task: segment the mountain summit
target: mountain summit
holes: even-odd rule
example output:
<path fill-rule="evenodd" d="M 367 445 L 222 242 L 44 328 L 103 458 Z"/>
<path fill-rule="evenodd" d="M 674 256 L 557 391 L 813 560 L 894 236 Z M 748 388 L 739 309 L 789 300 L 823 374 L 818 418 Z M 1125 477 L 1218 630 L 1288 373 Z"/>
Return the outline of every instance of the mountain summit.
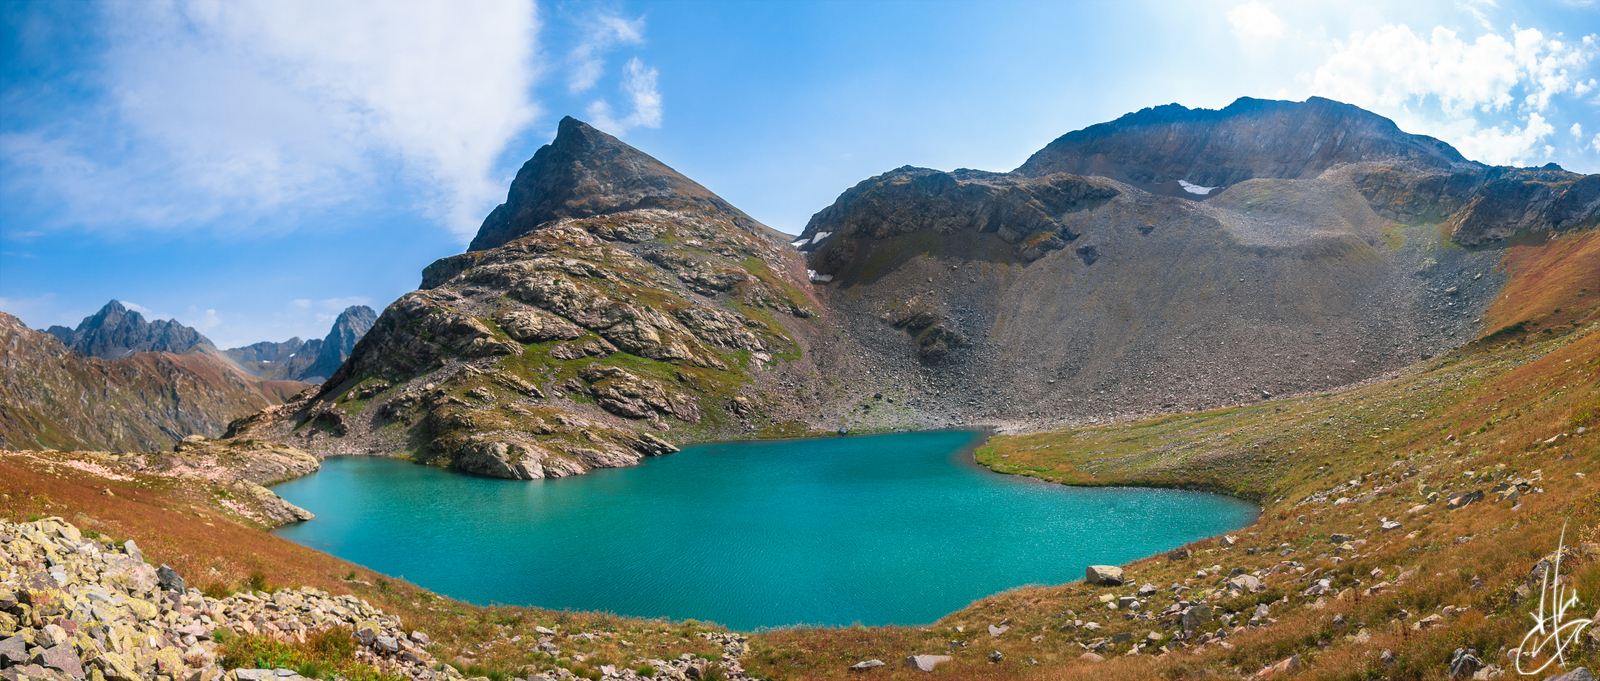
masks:
<path fill-rule="evenodd" d="M 1478 167 L 1449 145 L 1431 137 L 1404 133 L 1389 119 L 1351 105 L 1317 97 L 1301 102 L 1241 98 L 1221 110 L 1192 109 L 1176 104 L 1152 107 L 1063 135 L 1030 157 L 1015 173 L 1030 177 L 1061 173 L 1107 177 L 1158 194 L 1203 199 L 1219 192 L 1203 190 L 1234 185 L 1249 179 L 1312 179 L 1336 164 L 1378 161 L 1406 161 L 1435 170 Z"/>
<path fill-rule="evenodd" d="M 650 208 L 689 212 L 708 208 L 728 215 L 737 226 L 756 233 L 765 230 L 759 223 L 702 186 L 650 156 L 571 116 L 561 119 L 555 140 L 539 149 L 520 170 L 511 184 L 507 201 L 491 211 L 468 249 L 472 251 L 487 250 L 504 244 L 548 222 L 563 218 L 579 218 Z"/>
<path fill-rule="evenodd" d="M 95 314 L 85 318 L 75 330 L 59 325 L 51 327 L 44 332 L 55 337 L 68 347 L 86 356 L 104 359 L 116 359 L 137 352 L 167 352 L 181 354 L 200 346 L 212 347 L 211 341 L 197 331 L 174 320 L 146 321 L 139 312 L 130 310 L 114 298 Z"/>

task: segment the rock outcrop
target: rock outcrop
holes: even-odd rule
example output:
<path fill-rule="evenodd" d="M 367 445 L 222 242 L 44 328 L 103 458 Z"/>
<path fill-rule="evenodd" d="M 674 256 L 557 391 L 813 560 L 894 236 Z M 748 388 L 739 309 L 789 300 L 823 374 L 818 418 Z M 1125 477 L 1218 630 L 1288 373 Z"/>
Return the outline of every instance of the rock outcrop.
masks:
<path fill-rule="evenodd" d="M 263 380 L 246 374 L 206 344 L 181 355 L 164 352 L 137 352 L 112 360 L 87 357 L 72 350 L 50 335 L 29 329 L 16 318 L 0 312 L 0 422 L 0 448 L 132 451 L 165 449 L 188 435 L 219 435 L 230 421 L 282 402 L 307 387 L 305 383 Z"/>
<path fill-rule="evenodd" d="M 66 347 L 86 356 L 102 359 L 116 359 L 138 352 L 164 352 L 182 354 L 201 347 L 212 348 L 212 342 L 197 331 L 174 320 L 146 321 L 140 312 L 129 310 L 114 298 L 97 313 L 85 318 L 75 330 L 62 326 L 53 326 L 44 331 L 60 340 Z"/>

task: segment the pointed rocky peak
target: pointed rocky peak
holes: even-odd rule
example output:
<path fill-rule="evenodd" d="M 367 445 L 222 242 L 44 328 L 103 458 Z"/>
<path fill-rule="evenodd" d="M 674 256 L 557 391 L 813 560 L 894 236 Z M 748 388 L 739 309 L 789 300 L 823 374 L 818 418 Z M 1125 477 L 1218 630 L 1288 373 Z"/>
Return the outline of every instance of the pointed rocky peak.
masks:
<path fill-rule="evenodd" d="M 1054 173 L 1104 176 L 1157 193 L 1201 199 L 1220 193 L 1214 190 L 1253 178 L 1312 179 L 1336 164 L 1369 161 L 1407 161 L 1428 168 L 1478 167 L 1449 145 L 1434 138 L 1402 132 L 1391 120 L 1351 105 L 1317 97 L 1301 102 L 1256 99 L 1245 97 L 1220 110 L 1190 109 L 1177 104 L 1152 107 L 1063 135 L 1029 158 L 1015 173 L 1036 177 Z"/>
<path fill-rule="evenodd" d="M 742 228 L 765 235 L 769 230 L 702 186 L 650 156 L 577 119 L 566 117 L 560 122 L 555 140 L 539 149 L 519 171 L 511 185 L 508 198 L 487 217 L 468 250 L 489 250 L 533 231 L 546 222 L 564 218 L 580 218 L 646 208 L 690 211 L 711 210 L 723 214 Z"/>
<path fill-rule="evenodd" d="M 345 360 L 349 358 L 356 344 L 372 327 L 377 319 L 377 315 L 371 308 L 364 305 L 350 306 L 339 315 L 330 331 L 321 344 L 316 361 L 303 372 L 298 379 L 313 382 L 318 382 L 331 376 Z"/>
<path fill-rule="evenodd" d="M 84 319 L 76 329 L 69 332 L 65 327 L 53 327 L 45 332 L 58 338 L 70 348 L 84 355 L 112 360 L 136 352 L 167 352 L 181 354 L 197 347 L 212 347 L 211 341 L 197 331 L 174 320 L 147 321 L 139 312 L 130 310 L 114 298 L 98 312 Z"/>

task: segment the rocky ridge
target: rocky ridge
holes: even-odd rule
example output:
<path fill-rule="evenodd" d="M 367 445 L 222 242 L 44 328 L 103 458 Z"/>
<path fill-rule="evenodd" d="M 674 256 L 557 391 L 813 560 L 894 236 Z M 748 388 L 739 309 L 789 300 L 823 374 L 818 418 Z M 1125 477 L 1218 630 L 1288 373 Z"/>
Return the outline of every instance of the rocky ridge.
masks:
<path fill-rule="evenodd" d="M 137 352 L 164 352 L 182 354 L 194 349 L 213 347 L 211 341 L 197 331 L 174 320 L 146 321 L 140 312 L 129 310 L 114 298 L 95 314 L 85 318 L 75 330 L 57 324 L 44 331 L 58 339 L 69 348 L 89 357 L 104 359 L 118 359 Z"/>
<path fill-rule="evenodd" d="M 0 448 L 48 448 L 80 450 L 143 451 L 166 448 L 189 435 L 218 435 L 231 420 L 281 402 L 308 386 L 301 382 L 264 380 L 246 374 L 206 345 L 181 355 L 164 352 L 137 352 L 111 360 L 87 357 L 66 347 L 57 338 L 28 328 L 12 315 L 0 314 Z"/>

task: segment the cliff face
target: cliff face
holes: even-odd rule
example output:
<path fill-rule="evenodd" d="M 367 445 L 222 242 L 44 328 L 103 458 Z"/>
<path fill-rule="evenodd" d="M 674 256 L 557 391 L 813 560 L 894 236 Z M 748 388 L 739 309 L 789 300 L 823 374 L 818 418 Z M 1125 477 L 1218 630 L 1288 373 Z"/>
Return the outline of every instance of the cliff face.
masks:
<path fill-rule="evenodd" d="M 87 357 L 67 348 L 53 336 L 29 329 L 14 317 L 0 312 L 0 434 L 0 448 L 21 449 L 43 448 L 124 451 L 147 451 L 168 448 L 188 435 L 218 435 L 231 420 L 279 403 L 308 386 L 304 383 L 261 380 L 241 372 L 207 344 L 183 355 L 161 352 L 138 352 L 110 360 Z"/>
<path fill-rule="evenodd" d="M 369 330 L 376 319 L 376 313 L 366 305 L 348 307 L 339 315 L 325 338 L 304 341 L 296 337 L 284 342 L 263 342 L 222 352 L 252 375 L 277 380 L 293 380 L 315 384 L 320 383 L 333 374 L 352 351 L 357 341 Z"/>
<path fill-rule="evenodd" d="M 53 326 L 44 332 L 56 338 L 69 348 L 86 356 L 104 359 L 115 359 L 137 352 L 166 352 L 181 354 L 197 347 L 212 347 L 211 341 L 197 331 L 174 320 L 146 321 L 140 313 L 129 310 L 117 300 L 112 300 L 97 313 L 84 319 L 75 330 L 62 326 Z"/>
<path fill-rule="evenodd" d="M 813 386 L 821 375 L 804 346 L 819 332 L 800 257 L 769 231 L 663 164 L 582 123 L 567 118 L 557 137 L 529 162 L 468 253 L 443 259 L 426 268 L 423 288 L 390 305 L 318 393 L 235 424 L 230 433 L 286 441 L 319 453 L 399 453 L 477 473 L 514 478 L 560 477 L 676 450 L 669 440 L 699 440 L 738 436 L 800 420 L 799 403 L 817 398 L 810 389 L 798 397 L 795 385 Z"/>

